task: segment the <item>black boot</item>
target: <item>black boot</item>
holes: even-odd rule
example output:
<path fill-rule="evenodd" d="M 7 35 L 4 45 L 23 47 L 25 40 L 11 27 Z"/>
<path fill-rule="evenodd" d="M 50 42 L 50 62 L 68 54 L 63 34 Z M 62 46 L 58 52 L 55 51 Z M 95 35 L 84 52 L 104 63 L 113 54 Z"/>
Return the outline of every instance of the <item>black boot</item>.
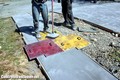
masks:
<path fill-rule="evenodd" d="M 44 32 L 50 32 L 50 28 L 47 26 L 48 27 L 44 27 Z"/>
<path fill-rule="evenodd" d="M 71 24 L 71 28 L 74 32 L 76 29 L 75 24 Z"/>
<path fill-rule="evenodd" d="M 65 20 L 63 23 L 63 26 L 67 26 L 66 27 L 71 25 L 67 22 Z"/>

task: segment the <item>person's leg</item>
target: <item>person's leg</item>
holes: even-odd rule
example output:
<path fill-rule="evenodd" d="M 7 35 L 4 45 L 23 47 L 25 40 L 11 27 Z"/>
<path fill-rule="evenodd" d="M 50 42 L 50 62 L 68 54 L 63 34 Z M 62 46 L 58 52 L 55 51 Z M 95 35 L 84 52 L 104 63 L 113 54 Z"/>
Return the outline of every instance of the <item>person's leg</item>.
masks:
<path fill-rule="evenodd" d="M 67 20 L 71 26 L 72 30 L 75 30 L 76 29 L 74 25 L 75 25 L 73 14 L 72 9 L 72 1 L 71 0 L 67 0 Z"/>
<path fill-rule="evenodd" d="M 73 15 L 72 8 L 72 4 L 71 0 L 67 0 L 67 19 L 70 24 L 75 24 Z"/>
<path fill-rule="evenodd" d="M 62 8 L 62 12 L 64 19 L 64 23 L 68 23 L 67 18 L 67 1 L 66 0 L 62 0 L 61 4 Z"/>
<path fill-rule="evenodd" d="M 34 3 L 32 3 L 32 12 L 33 20 L 34 28 L 36 35 L 36 37 L 40 38 L 38 37 L 40 37 L 39 32 L 39 14 L 40 16 L 39 6 Z"/>
<path fill-rule="evenodd" d="M 44 31 L 45 31 L 49 28 L 48 25 L 48 9 L 46 4 L 44 3 L 43 2 L 40 6 L 42 16 L 44 24 Z"/>

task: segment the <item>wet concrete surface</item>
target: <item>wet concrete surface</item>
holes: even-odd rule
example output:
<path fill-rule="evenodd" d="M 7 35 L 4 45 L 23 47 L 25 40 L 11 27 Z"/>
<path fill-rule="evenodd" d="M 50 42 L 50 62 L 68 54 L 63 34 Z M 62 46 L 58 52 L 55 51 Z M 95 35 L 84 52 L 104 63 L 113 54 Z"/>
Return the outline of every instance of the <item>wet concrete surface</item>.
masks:
<path fill-rule="evenodd" d="M 64 52 L 60 53 L 50 56 L 47 57 L 43 56 L 39 56 L 37 59 L 46 72 L 48 76 L 50 79 L 51 80 L 117 80 L 117 79 L 104 69 L 92 60 L 86 55 L 84 54 L 87 54 L 83 52 L 74 48 L 69 50 L 68 50 Z"/>

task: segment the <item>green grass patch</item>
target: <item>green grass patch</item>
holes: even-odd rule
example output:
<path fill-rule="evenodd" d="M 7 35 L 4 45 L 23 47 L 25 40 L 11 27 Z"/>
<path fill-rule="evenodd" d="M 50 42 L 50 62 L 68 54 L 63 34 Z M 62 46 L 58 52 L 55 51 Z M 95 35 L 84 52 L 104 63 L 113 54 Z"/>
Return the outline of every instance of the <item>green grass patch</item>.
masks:
<path fill-rule="evenodd" d="M 15 72 L 14 69 L 15 71 L 15 67 L 18 67 L 20 63 L 20 57 L 23 56 L 24 56 L 23 53 L 23 43 L 20 35 L 16 32 L 15 31 L 16 27 L 12 19 L 10 18 L 3 18 L 1 19 L 0 20 L 0 75 L 6 74 L 7 73 L 11 71 L 12 73 L 12 71 Z"/>
<path fill-rule="evenodd" d="M 35 68 L 35 63 L 34 65 L 32 61 L 30 62 L 29 62 L 27 57 L 25 53 L 24 54 L 23 45 L 24 45 L 21 35 L 19 35 L 16 31 L 15 33 L 16 29 L 16 26 L 11 18 L 5 18 L 3 19 L 4 18 L 0 19 L 0 78 L 2 74 L 3 75 L 16 75 L 21 76 L 25 75 L 29 76 L 30 74 L 30 76 L 35 75 L 40 76 L 38 75 L 42 76 L 38 67 L 36 66 Z M 17 79 L 11 79 L 14 80 L 19 80 Z M 28 79 L 27 79 L 25 80 L 30 80 Z M 38 80 L 40 80 L 39 78 Z"/>

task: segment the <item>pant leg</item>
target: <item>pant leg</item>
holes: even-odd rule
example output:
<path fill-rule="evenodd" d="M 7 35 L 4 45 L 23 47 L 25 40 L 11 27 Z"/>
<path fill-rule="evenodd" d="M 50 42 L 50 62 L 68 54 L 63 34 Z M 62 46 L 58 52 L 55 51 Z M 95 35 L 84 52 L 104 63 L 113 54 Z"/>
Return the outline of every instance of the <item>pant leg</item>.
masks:
<path fill-rule="evenodd" d="M 67 4 L 66 0 L 62 0 L 61 4 L 62 8 L 62 12 L 65 22 L 68 23 L 67 18 Z"/>
<path fill-rule="evenodd" d="M 74 24 L 74 19 L 72 9 L 72 1 L 71 0 L 67 0 L 67 20 L 70 24 Z"/>
<path fill-rule="evenodd" d="M 48 27 L 48 9 L 46 4 L 44 3 L 43 2 L 40 6 L 40 8 L 43 20 L 44 24 L 44 28 Z"/>
<path fill-rule="evenodd" d="M 32 11 L 33 21 L 34 27 L 36 32 L 39 32 L 39 16 L 40 14 L 39 5 L 38 5 L 34 3 L 32 3 Z"/>

